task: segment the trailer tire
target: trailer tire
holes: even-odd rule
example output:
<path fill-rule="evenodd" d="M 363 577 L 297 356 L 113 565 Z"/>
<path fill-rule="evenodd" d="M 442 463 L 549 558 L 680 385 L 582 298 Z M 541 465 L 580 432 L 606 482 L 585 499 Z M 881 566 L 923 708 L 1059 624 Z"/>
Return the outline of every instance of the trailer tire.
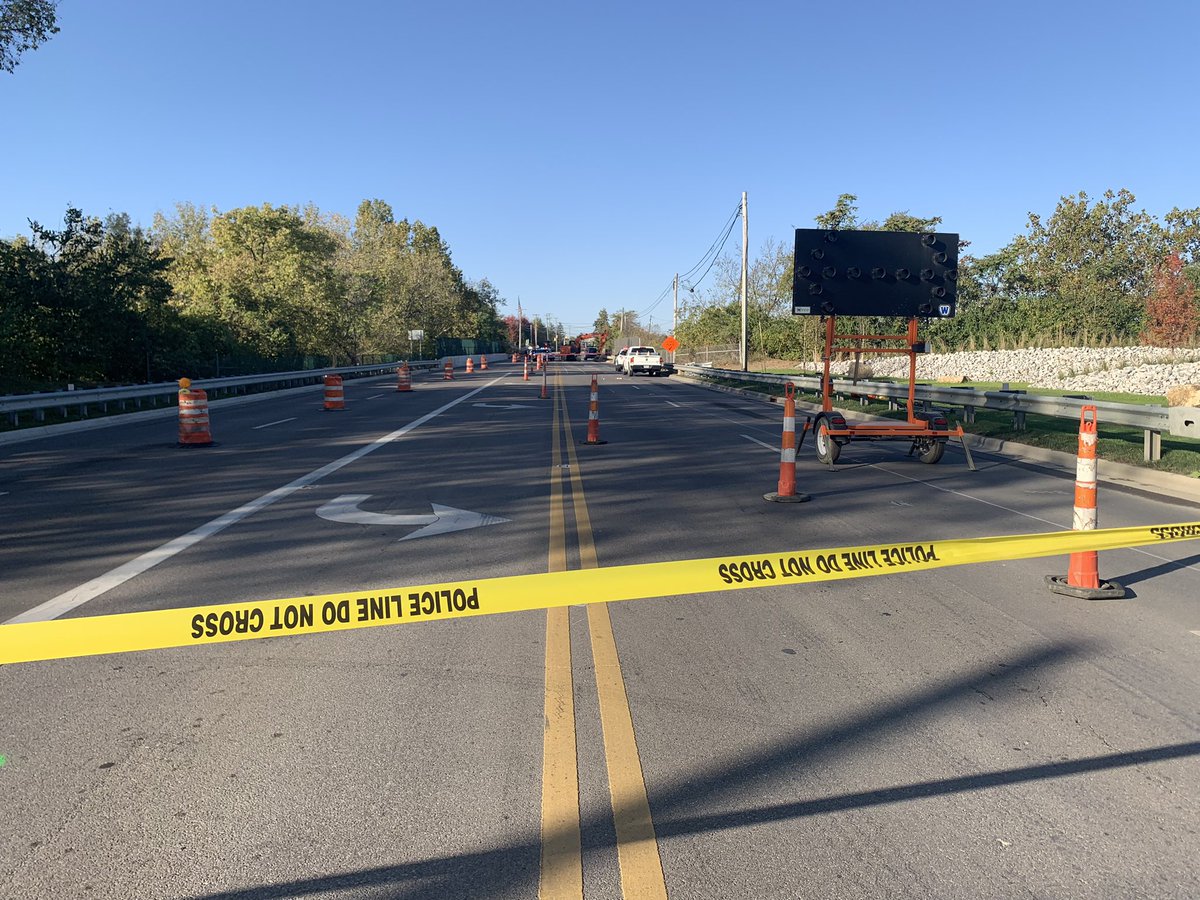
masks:
<path fill-rule="evenodd" d="M 822 433 L 822 428 L 829 428 L 829 419 L 823 414 L 819 414 L 813 422 L 814 444 L 818 460 L 823 464 L 832 465 L 836 462 L 840 454 L 840 444 L 827 433 Z"/>
<path fill-rule="evenodd" d="M 919 461 L 926 464 L 935 464 L 940 461 L 944 453 L 945 447 L 945 441 L 932 440 L 927 444 L 922 441 L 917 441 L 917 452 Z"/>

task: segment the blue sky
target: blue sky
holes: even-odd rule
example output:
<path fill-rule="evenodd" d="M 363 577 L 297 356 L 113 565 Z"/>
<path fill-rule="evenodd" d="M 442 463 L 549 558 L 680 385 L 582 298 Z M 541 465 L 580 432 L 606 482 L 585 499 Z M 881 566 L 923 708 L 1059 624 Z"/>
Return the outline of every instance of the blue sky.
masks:
<path fill-rule="evenodd" d="M 998 249 L 1024 229 L 1029 211 L 1050 214 L 1060 195 L 1128 187 L 1151 214 L 1200 205 L 1196 51 L 1200 2 L 992 2 L 552 3 L 203 0 L 59 0 L 60 34 L 24 57 L 13 75 L 0 73 L 0 237 L 28 233 L 27 219 L 58 224 L 68 203 L 96 216 L 125 211 L 143 225 L 181 200 L 223 210 L 249 204 L 308 204 L 351 217 L 362 198 L 383 198 L 401 216 L 437 225 L 468 279 L 490 279 L 510 304 L 585 330 L 600 307 L 648 310 L 673 278 L 699 260 L 747 191 L 752 255 L 768 238 L 787 243 L 844 192 L 858 194 L 861 215 L 879 219 L 896 210 L 939 216 L 981 253 Z M 649 312 L 658 324 L 671 319 L 670 298 Z M 739 228 L 726 247 L 736 254 Z"/>

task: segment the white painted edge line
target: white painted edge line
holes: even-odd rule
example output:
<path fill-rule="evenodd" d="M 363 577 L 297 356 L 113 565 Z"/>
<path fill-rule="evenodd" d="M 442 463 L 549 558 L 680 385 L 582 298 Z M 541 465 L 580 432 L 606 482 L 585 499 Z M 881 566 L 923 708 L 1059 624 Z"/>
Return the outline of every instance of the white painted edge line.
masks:
<path fill-rule="evenodd" d="M 256 430 L 296 420 L 299 417 L 292 417 L 252 427 L 252 430 Z"/>
<path fill-rule="evenodd" d="M 780 448 L 772 446 L 749 435 L 741 434 L 740 436 L 773 452 L 779 452 Z"/>
<path fill-rule="evenodd" d="M 381 397 L 386 396 L 386 394 L 382 393 L 371 396 L 365 398 L 366 400 L 370 400 L 377 399 Z"/>
<path fill-rule="evenodd" d="M 664 401 L 669 405 L 670 405 L 676 408 L 683 408 L 681 405 L 669 400 Z"/>
<path fill-rule="evenodd" d="M 1200 637 L 1200 630 L 1192 630 L 1190 633 L 1195 636 Z"/>
<path fill-rule="evenodd" d="M 3 624 L 13 624 L 54 619 L 107 592 L 188 548 L 301 489 L 316 482 L 414 430 L 444 412 L 499 382 L 497 378 L 394 431 L 340 458 L 297 479 L 151 550 L 104 574 L 45 602 L 8 620 Z"/>

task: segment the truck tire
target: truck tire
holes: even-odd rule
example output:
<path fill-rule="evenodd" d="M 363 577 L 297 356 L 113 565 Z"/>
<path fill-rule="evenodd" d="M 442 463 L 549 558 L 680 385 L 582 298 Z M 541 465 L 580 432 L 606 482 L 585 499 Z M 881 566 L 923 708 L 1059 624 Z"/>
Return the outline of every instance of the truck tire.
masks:
<path fill-rule="evenodd" d="M 814 444 L 818 460 L 823 464 L 832 465 L 836 462 L 840 454 L 840 444 L 826 433 L 822 433 L 822 427 L 829 428 L 828 418 L 823 414 L 819 414 L 813 422 Z"/>

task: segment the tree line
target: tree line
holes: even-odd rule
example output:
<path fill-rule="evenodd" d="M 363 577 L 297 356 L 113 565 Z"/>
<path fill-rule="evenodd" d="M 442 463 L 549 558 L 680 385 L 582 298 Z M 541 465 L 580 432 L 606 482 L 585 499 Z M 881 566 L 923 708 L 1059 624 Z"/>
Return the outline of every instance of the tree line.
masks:
<path fill-rule="evenodd" d="M 452 260 L 448 245 L 433 226 L 396 218 L 386 201 L 362 202 L 353 221 L 309 207 L 249 206 L 223 211 L 181 203 L 171 215 L 159 213 L 148 230 L 132 223 L 127 214 L 113 214 L 102 220 L 68 208 L 61 230 L 31 222 L 31 236 L 0 241 L 0 377 L 10 390 L 67 383 L 133 382 L 354 363 L 440 352 L 451 338 L 469 341 L 472 348 L 499 349 L 505 337 L 498 290 L 485 279 L 469 282 Z"/>
<path fill-rule="evenodd" d="M 1173 209 L 1160 219 L 1134 208 L 1135 196 L 1124 188 L 1093 199 L 1083 192 L 1062 198 L 1047 219 L 1031 212 L 1025 230 L 997 252 L 976 257 L 969 252 L 969 240 L 960 242 L 957 317 L 931 322 L 925 332 L 938 350 L 1147 343 L 1165 346 L 1195 346 L 1200 328 L 1200 209 Z M 817 317 L 791 315 L 793 246 L 769 239 L 749 266 L 747 293 L 750 353 L 780 359 L 806 359 L 824 344 Z M 725 256 L 717 264 L 714 288 L 700 295 L 688 292 L 677 335 L 685 347 L 737 344 L 740 330 L 740 262 Z M 940 216 L 921 217 L 898 211 L 881 222 L 860 218 L 854 194 L 841 194 L 832 209 L 815 217 L 817 228 L 935 231 L 943 224 Z M 902 333 L 902 322 L 854 318 L 838 329 L 865 329 L 866 333 Z"/>

